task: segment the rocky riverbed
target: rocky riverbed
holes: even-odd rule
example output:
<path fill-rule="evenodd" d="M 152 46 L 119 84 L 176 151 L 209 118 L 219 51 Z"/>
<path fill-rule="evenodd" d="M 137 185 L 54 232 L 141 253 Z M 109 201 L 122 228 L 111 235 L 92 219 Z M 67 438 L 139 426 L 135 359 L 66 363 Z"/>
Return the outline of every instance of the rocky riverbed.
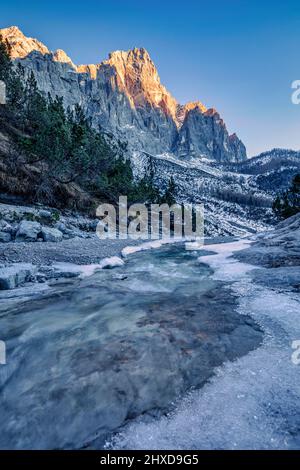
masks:
<path fill-rule="evenodd" d="M 120 255 L 122 249 L 129 245 L 134 245 L 138 243 L 130 240 L 99 240 L 96 234 L 96 227 L 100 220 L 90 218 L 74 213 L 62 213 L 54 209 L 35 206 L 21 206 L 5 204 L 0 204 L 0 291 L 12 289 L 33 283 L 55 282 L 56 279 L 76 277 L 82 275 L 86 266 L 92 264 L 96 270 L 103 259 Z M 93 272 L 91 265 L 88 269 L 89 273 Z"/>
<path fill-rule="evenodd" d="M 297 396 L 300 397 L 300 382 L 290 358 L 292 340 L 299 339 L 299 235 L 300 217 L 296 216 L 280 225 L 276 231 L 257 236 L 252 240 L 210 240 L 202 251 L 186 251 L 183 244 L 165 245 L 156 250 L 141 251 L 127 257 L 136 248 L 124 249 L 127 240 L 101 241 L 94 236 L 56 242 L 18 242 L 2 243 L 6 259 L 4 264 L 18 284 L 0 292 L 0 340 L 5 341 L 7 360 L 0 368 L 1 448 L 97 448 L 105 446 L 117 448 L 296 448 L 299 440 Z M 186 399 L 179 401 L 186 392 L 199 388 Z"/>
<path fill-rule="evenodd" d="M 18 299 L 16 288 L 10 301 L 1 307 L 0 320 L 1 335 L 7 346 L 7 364 L 0 368 L 1 448 L 60 448 L 101 447 L 107 437 L 127 421 L 143 414 L 153 415 L 170 409 L 172 402 L 192 387 L 200 387 L 213 375 L 216 366 L 240 356 L 259 346 L 263 336 L 261 329 L 249 316 L 240 316 L 236 310 L 238 301 L 227 284 L 210 278 L 212 270 L 198 261 L 199 252 L 185 251 L 183 246 L 174 245 L 155 250 L 141 252 L 129 257 L 124 265 L 111 270 L 103 270 L 86 279 L 68 279 L 26 298 L 24 286 Z"/>

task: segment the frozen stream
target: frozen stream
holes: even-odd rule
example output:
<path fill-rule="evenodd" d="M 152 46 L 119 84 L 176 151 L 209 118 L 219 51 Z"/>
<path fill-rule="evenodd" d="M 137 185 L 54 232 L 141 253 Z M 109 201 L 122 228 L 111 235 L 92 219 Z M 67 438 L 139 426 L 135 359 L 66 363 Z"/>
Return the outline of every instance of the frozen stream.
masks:
<path fill-rule="evenodd" d="M 216 375 L 200 390 L 192 392 L 178 403 L 175 410 L 170 414 L 157 419 L 138 419 L 132 422 L 108 444 L 108 447 L 138 449 L 281 449 L 300 448 L 300 365 L 295 365 L 291 358 L 293 351 L 291 345 L 293 341 L 300 339 L 300 301 L 298 293 L 286 293 L 262 287 L 254 283 L 248 273 L 254 267 L 239 262 L 229 257 L 233 252 L 247 246 L 247 240 L 219 245 L 212 245 L 208 248 L 214 251 L 215 255 L 201 257 L 201 261 L 206 263 L 214 270 L 213 279 L 232 282 L 232 287 L 239 297 L 239 314 L 250 314 L 263 328 L 265 332 L 264 342 L 262 346 L 233 362 L 229 362 L 218 368 Z"/>
<path fill-rule="evenodd" d="M 183 245 L 178 244 L 136 253 L 113 269 L 103 269 L 88 277 L 62 280 L 44 291 L 36 290 L 36 284 L 13 291 L 8 298 L 1 294 L 0 336 L 7 344 L 7 364 L 0 367 L 0 448 L 25 449 L 102 447 L 107 439 L 127 422 L 141 416 L 160 416 L 172 407 L 172 403 L 193 387 L 198 389 L 212 377 L 217 367 L 243 356 L 260 346 L 263 336 L 262 330 L 250 316 L 242 316 L 237 312 L 238 298 L 231 290 L 231 282 L 212 279 L 213 270 L 198 260 L 201 252 L 185 250 Z M 213 408 L 206 419 L 197 398 L 195 406 L 187 406 L 173 418 L 145 424 L 133 424 L 116 446 L 142 447 L 155 446 L 220 446 L 215 433 L 213 441 L 202 433 L 201 418 L 205 421 L 206 430 L 213 429 L 222 414 Z M 202 251 L 212 265 L 217 268 L 224 255 L 210 256 Z M 217 405 L 223 408 L 224 400 L 213 393 Z M 226 387 L 216 384 L 216 391 L 226 393 Z M 205 413 L 209 412 L 212 401 L 210 405 L 203 402 Z M 27 289 L 35 293 L 31 297 L 26 294 Z M 213 249 L 222 250 L 217 244 Z M 288 353 L 285 362 L 289 366 Z M 194 414 L 194 408 L 201 410 Z M 282 340 L 288 342 L 284 334 Z M 275 352 L 279 349 L 275 343 Z"/>

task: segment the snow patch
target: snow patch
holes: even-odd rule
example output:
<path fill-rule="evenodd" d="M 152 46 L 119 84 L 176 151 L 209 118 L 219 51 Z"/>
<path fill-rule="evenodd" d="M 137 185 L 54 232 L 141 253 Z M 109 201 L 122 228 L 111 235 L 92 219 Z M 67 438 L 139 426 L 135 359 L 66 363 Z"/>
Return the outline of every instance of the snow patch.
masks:
<path fill-rule="evenodd" d="M 123 266 L 124 265 L 124 261 L 119 257 L 117 256 L 115 256 L 111 257 L 105 258 L 99 263 L 100 269 L 105 269 Z"/>
<path fill-rule="evenodd" d="M 163 240 L 156 240 L 142 243 L 138 245 L 134 246 L 128 246 L 123 249 L 122 248 L 121 254 L 123 258 L 125 258 L 130 255 L 138 252 L 147 250 L 160 248 L 162 245 L 176 242 L 176 240 L 172 239 L 165 239 Z"/>
<path fill-rule="evenodd" d="M 112 256 L 114 257 L 110 257 L 102 259 L 100 263 L 96 264 L 80 265 L 70 263 L 58 262 L 53 265 L 54 268 L 61 272 L 67 273 L 67 272 L 76 274 L 77 273 L 81 279 L 91 276 L 98 270 L 112 268 L 122 266 L 124 265 L 124 261 L 120 258 L 116 256 Z"/>

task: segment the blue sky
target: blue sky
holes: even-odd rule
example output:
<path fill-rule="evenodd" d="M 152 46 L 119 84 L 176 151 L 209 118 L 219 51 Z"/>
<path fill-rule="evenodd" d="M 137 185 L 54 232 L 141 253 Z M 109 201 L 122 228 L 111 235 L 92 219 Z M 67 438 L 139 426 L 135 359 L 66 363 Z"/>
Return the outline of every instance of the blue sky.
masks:
<path fill-rule="evenodd" d="M 183 1 L 155 0 L 148 2 L 131 0 L 97 1 L 93 0 L 79 1 L 53 0 L 49 2 L 12 0 L 1 5 L 1 27 L 16 25 L 28 36 L 37 37 L 52 50 L 63 48 L 75 63 L 96 63 L 106 58 L 110 51 L 143 46 L 148 50 L 158 69 L 162 82 L 181 103 L 198 99 L 209 107 L 215 107 L 224 119 L 230 132 L 236 132 L 247 146 L 249 156 L 276 147 L 300 149 L 300 107 L 291 103 L 291 83 L 300 77 L 300 1 L 214 0 Z"/>

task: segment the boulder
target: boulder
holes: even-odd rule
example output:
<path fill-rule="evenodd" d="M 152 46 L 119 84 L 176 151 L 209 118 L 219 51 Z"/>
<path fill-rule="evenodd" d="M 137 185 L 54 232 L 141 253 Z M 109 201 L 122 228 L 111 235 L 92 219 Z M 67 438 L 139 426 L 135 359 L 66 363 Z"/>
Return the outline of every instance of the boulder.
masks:
<path fill-rule="evenodd" d="M 12 233 L 14 230 L 12 226 L 7 222 L 4 220 L 0 220 L 0 231 L 6 233 Z"/>
<path fill-rule="evenodd" d="M 22 220 L 19 225 L 16 235 L 16 241 L 19 242 L 30 241 L 28 242 L 36 241 L 40 232 L 41 232 L 41 224 L 37 222 L 33 221 Z"/>
<path fill-rule="evenodd" d="M 74 237 L 81 238 L 89 238 L 89 236 L 88 234 L 84 232 L 79 230 L 72 226 L 72 228 L 66 228 L 64 232 L 64 235 L 69 238 L 76 238 Z"/>
<path fill-rule="evenodd" d="M 80 238 L 87 238 L 88 236 L 87 234 L 79 230 L 78 228 L 71 224 L 68 224 L 68 226 L 65 224 L 61 222 L 57 222 L 55 225 L 55 228 L 64 234 L 64 238 L 68 239 L 77 237 Z"/>
<path fill-rule="evenodd" d="M 82 273 L 82 269 L 78 266 L 72 264 L 66 263 L 57 263 L 52 266 L 44 266 L 40 267 L 37 277 L 38 282 L 41 282 L 41 278 L 45 281 L 46 280 L 65 278 L 72 278 L 79 277 Z"/>
<path fill-rule="evenodd" d="M 52 213 L 50 211 L 42 209 L 43 210 L 39 210 L 38 214 L 40 218 L 44 220 L 51 221 L 52 219 Z"/>
<path fill-rule="evenodd" d="M 33 275 L 37 268 L 30 264 L 22 263 L 18 263 L 10 266 L 5 266 L 0 268 L 0 290 L 14 289 L 25 282 L 30 280 L 31 276 Z"/>
<path fill-rule="evenodd" d="M 65 233 L 66 227 L 66 225 L 62 222 L 58 222 L 54 225 L 54 229 L 55 228 L 63 233 Z"/>
<path fill-rule="evenodd" d="M 41 234 L 42 232 L 42 237 L 45 242 L 58 242 L 62 241 L 63 237 L 63 233 L 59 230 L 55 228 L 46 227 L 42 227 Z"/>
<path fill-rule="evenodd" d="M 300 212 L 280 223 L 274 230 L 269 232 L 263 236 L 257 236 L 255 243 L 247 249 L 235 253 L 234 256 L 243 262 L 251 264 L 260 265 L 268 268 L 297 267 L 299 270 L 300 262 Z M 277 270 L 279 277 L 280 271 Z M 284 269 L 281 274 L 285 273 Z"/>
<path fill-rule="evenodd" d="M 0 242 L 10 242 L 11 240 L 11 234 L 9 233 L 4 232 L 0 232 Z"/>

